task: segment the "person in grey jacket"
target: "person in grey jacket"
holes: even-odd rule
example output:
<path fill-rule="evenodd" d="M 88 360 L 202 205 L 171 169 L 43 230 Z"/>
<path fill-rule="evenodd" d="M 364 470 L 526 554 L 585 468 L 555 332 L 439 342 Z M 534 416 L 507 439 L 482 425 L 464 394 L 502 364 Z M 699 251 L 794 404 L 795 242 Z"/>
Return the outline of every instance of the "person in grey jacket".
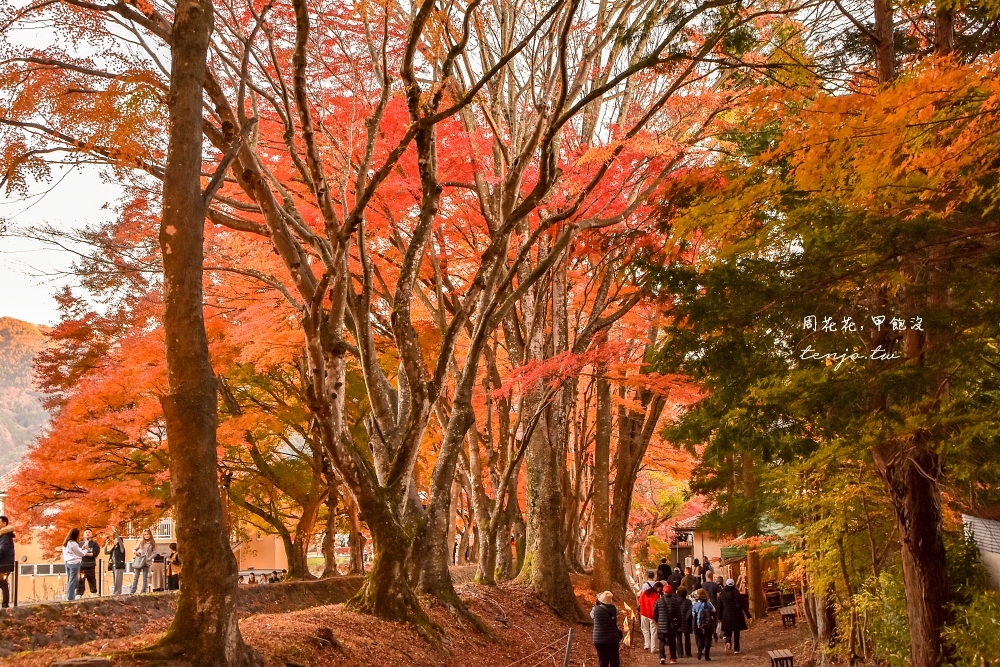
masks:
<path fill-rule="evenodd" d="M 613 594 L 609 591 L 605 591 L 597 596 L 597 603 L 593 608 L 590 615 L 594 622 L 593 633 L 593 641 L 598 657 L 600 667 L 620 667 L 619 644 L 622 637 L 617 621 L 618 609 L 613 603 Z"/>

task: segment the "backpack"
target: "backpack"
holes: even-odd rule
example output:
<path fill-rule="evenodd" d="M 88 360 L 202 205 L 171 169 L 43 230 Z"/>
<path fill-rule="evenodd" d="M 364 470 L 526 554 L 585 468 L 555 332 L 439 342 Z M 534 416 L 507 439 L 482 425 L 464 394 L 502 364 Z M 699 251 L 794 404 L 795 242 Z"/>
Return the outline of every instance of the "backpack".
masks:
<path fill-rule="evenodd" d="M 704 634 L 709 634 L 714 633 L 716 624 L 713 611 L 709 607 L 707 603 L 703 603 L 703 604 L 698 615 L 698 629 Z"/>
<path fill-rule="evenodd" d="M 681 607 L 679 599 L 673 609 L 673 614 L 668 620 L 670 631 L 677 632 L 681 630 L 683 624 L 681 614 Z"/>
<path fill-rule="evenodd" d="M 670 627 L 671 631 L 675 632 L 679 632 L 682 627 L 682 620 L 680 614 L 678 613 L 670 619 Z"/>

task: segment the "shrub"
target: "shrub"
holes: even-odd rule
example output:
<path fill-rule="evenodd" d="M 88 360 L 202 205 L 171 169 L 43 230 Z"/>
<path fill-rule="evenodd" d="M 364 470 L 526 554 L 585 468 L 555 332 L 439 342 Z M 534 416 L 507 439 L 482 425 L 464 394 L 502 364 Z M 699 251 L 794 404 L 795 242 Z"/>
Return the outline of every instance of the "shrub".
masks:
<path fill-rule="evenodd" d="M 872 577 L 865 583 L 860 592 L 852 597 L 853 608 L 857 613 L 865 644 L 871 657 L 892 667 L 907 667 L 909 663 L 910 640 L 909 636 L 905 594 L 901 573 L 897 567 L 892 570 L 883 571 L 877 580 Z"/>
<path fill-rule="evenodd" d="M 945 636 L 952 650 L 955 660 L 954 664 L 960 667 L 988 667 L 992 665 L 1000 665 L 1000 594 L 991 590 L 981 590 L 973 594 L 970 605 L 953 608 L 955 616 L 954 622 L 945 630 Z"/>

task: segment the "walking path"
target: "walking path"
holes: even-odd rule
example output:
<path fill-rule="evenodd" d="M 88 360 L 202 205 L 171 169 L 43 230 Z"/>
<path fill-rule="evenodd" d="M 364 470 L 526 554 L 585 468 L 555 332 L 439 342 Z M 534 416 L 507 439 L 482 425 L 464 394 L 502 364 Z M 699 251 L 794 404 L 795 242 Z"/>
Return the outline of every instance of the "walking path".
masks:
<path fill-rule="evenodd" d="M 766 653 L 771 650 L 788 649 L 796 654 L 796 665 L 805 665 L 799 656 L 803 643 L 808 637 L 808 632 L 805 626 L 801 624 L 794 628 L 783 628 L 779 615 L 775 611 L 766 618 L 754 622 L 749 630 L 741 633 L 741 652 L 738 656 L 732 653 L 726 654 L 724 641 L 713 643 L 711 654 L 712 659 L 710 665 L 717 667 L 747 667 L 751 665 L 769 667 L 770 663 Z M 638 647 L 633 648 L 631 654 L 636 657 L 631 664 L 637 667 L 645 667 L 659 664 L 659 655 L 642 650 L 642 638 L 638 636 Z M 697 659 L 697 649 L 692 635 L 692 657 L 678 658 L 677 664 L 692 667 L 705 664 Z M 666 657 L 669 663 L 669 651 Z"/>

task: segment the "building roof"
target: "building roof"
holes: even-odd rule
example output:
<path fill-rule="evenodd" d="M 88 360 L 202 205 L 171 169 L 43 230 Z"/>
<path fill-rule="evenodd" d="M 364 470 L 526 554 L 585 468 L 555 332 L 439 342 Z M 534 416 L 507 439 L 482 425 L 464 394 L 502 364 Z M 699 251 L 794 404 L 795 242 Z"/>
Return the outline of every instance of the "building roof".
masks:
<path fill-rule="evenodd" d="M 673 527 L 677 530 L 681 530 L 692 531 L 696 529 L 698 523 L 705 512 L 699 512 L 699 513 L 682 520 L 678 520 Z"/>
<path fill-rule="evenodd" d="M 1000 503 L 988 506 L 963 509 L 962 512 L 963 515 L 969 516 L 985 520 L 1000 521 Z"/>
<path fill-rule="evenodd" d="M 664 527 L 666 531 L 674 530 L 689 531 L 694 530 L 699 519 L 711 509 L 710 501 L 702 496 L 695 496 L 681 506 L 676 515 L 664 523 Z"/>

